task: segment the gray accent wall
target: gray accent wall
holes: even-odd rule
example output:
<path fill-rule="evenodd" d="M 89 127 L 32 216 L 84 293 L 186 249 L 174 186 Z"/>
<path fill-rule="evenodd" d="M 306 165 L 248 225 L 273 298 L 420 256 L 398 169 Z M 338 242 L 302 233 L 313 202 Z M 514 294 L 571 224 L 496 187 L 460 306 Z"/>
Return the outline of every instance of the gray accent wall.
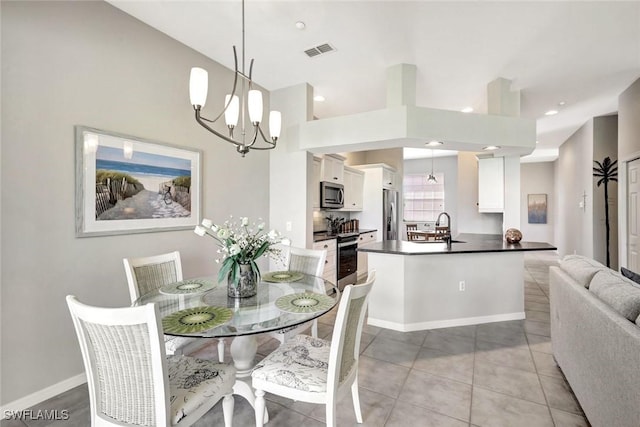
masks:
<path fill-rule="evenodd" d="M 618 120 L 618 152 L 619 168 L 618 205 L 618 243 L 619 265 L 628 267 L 627 250 L 629 232 L 627 228 L 628 220 L 628 210 L 627 164 L 632 161 L 640 157 L 640 115 L 640 79 L 636 79 L 619 97 Z"/>
<path fill-rule="evenodd" d="M 618 115 L 611 115 L 594 118 L 594 160 L 601 162 L 608 156 L 613 161 L 618 159 Z M 606 265 L 606 238 L 604 188 L 603 184 L 597 187 L 597 179 L 593 177 L 594 205 L 593 242 L 595 259 Z M 618 182 L 609 181 L 608 192 L 610 239 L 609 245 L 611 265 L 612 269 L 618 269 Z"/>
<path fill-rule="evenodd" d="M 521 164 L 521 204 L 520 215 L 521 213 L 520 229 L 523 234 L 523 240 L 528 241 L 554 243 L 554 227 L 555 221 L 554 210 L 555 206 L 554 193 L 554 162 L 541 162 L 539 163 L 525 163 Z M 528 224 L 528 194 L 547 194 L 547 224 Z"/>
<path fill-rule="evenodd" d="M 618 133 L 618 155 L 619 159 L 628 159 L 629 156 L 640 153 L 640 77 L 619 96 L 619 117 L 618 124 L 619 128 Z"/>
<path fill-rule="evenodd" d="M 557 220 L 555 228 L 555 241 L 560 256 L 575 253 L 593 258 L 604 264 L 606 260 L 606 255 L 603 187 L 597 187 L 597 181 L 593 176 L 594 160 L 602 161 L 607 155 L 613 160 L 617 160 L 617 115 L 592 118 L 579 129 L 560 147 L 558 159 L 555 163 L 555 204 L 554 215 Z M 609 188 L 610 221 L 611 231 L 611 267 L 617 269 L 617 183 L 610 183 Z M 583 199 L 585 193 L 584 208 L 579 206 Z"/>
<path fill-rule="evenodd" d="M 559 150 L 559 158 L 554 162 L 555 168 L 555 204 L 554 215 L 556 219 L 555 234 L 555 243 L 561 256 L 575 253 L 589 257 L 593 257 L 593 181 L 592 173 L 593 157 L 593 120 L 589 120 L 566 141 L 562 145 Z M 585 202 L 584 208 L 580 208 L 580 202 Z"/>
<path fill-rule="evenodd" d="M 221 222 L 230 215 L 269 218 L 269 152 L 251 152 L 243 160 L 229 143 L 223 142 L 195 123 L 188 95 L 188 81 L 190 66 L 202 66 L 210 72 L 209 106 L 218 105 L 231 84 L 234 73 L 104 2 L 1 2 L 2 69 L 2 129 L 1 178 L 2 189 L 1 282 L 1 404 L 7 404 L 82 374 L 84 370 L 77 342 L 64 297 L 71 293 L 86 303 L 104 306 L 126 306 L 129 300 L 122 258 L 180 250 L 186 277 L 216 273 L 214 240 L 199 237 L 189 230 L 86 238 L 75 238 L 74 125 L 84 125 L 196 149 L 203 151 L 203 215 Z"/>

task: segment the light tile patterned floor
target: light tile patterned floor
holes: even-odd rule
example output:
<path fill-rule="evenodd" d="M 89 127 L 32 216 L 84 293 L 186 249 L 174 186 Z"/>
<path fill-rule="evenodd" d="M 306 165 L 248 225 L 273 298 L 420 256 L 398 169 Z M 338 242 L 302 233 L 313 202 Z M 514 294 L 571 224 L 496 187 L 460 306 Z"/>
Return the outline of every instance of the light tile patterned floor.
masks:
<path fill-rule="evenodd" d="M 548 266 L 557 262 L 557 255 L 546 252 L 525 255 L 525 298 L 526 320 L 405 333 L 367 326 L 362 338 L 359 377 L 361 403 L 365 426 L 458 426 L 462 427 L 589 426 L 570 388 L 553 360 L 549 335 Z M 324 426 L 324 407 L 267 395 L 267 405 L 271 419 L 269 426 Z M 88 400 L 86 386 L 81 386 L 46 402 L 33 409 L 70 409 L 70 419 L 64 423 L 50 424 L 32 422 L 27 426 L 89 426 Z M 244 427 L 253 425 L 253 411 L 243 398 L 236 397 L 234 425 Z M 350 395 L 341 400 L 338 410 L 338 426 L 356 426 Z M 221 409 L 218 404 L 195 426 L 223 426 Z M 330 337 L 335 316 L 333 312 L 320 319 L 319 332 L 320 337 Z M 279 342 L 272 339 L 261 343 L 258 357 L 263 357 L 275 348 Z M 24 423 L 2 421 L 2 427 L 25 427 Z M 215 348 L 203 349 L 200 355 L 215 357 Z"/>

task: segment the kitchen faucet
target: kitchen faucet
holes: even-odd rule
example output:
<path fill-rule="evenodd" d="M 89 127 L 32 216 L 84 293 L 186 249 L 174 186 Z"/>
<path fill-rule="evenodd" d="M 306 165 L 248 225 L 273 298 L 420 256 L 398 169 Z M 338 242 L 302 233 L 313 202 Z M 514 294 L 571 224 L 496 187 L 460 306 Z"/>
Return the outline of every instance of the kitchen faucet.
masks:
<path fill-rule="evenodd" d="M 439 214 L 435 223 L 436 227 L 440 225 L 440 219 L 443 215 L 446 216 L 447 220 L 447 225 L 448 229 L 447 233 L 443 236 L 443 240 L 447 245 L 447 249 L 451 249 L 452 238 L 451 233 L 451 220 L 450 216 L 446 211 L 445 213 L 444 211 Z"/>

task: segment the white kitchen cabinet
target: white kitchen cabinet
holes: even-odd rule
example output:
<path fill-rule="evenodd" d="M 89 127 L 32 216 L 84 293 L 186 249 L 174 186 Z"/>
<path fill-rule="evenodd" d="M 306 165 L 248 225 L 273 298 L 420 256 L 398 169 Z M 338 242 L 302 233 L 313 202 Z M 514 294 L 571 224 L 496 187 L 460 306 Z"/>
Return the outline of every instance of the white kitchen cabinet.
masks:
<path fill-rule="evenodd" d="M 321 159 L 314 157 L 313 162 L 313 168 L 312 191 L 311 190 L 312 198 L 312 207 L 320 209 L 320 192 L 321 170 Z"/>
<path fill-rule="evenodd" d="M 328 239 L 330 240 L 325 240 L 314 242 L 313 247 L 314 250 L 327 250 L 327 256 L 325 262 L 325 266 L 323 272 L 323 278 L 328 281 L 332 283 L 337 285 L 337 243 L 336 239 Z"/>
<path fill-rule="evenodd" d="M 344 157 L 336 155 L 325 155 L 322 160 L 321 165 L 321 175 L 322 181 L 326 181 L 336 183 L 344 184 Z"/>
<path fill-rule="evenodd" d="M 385 167 L 383 169 L 383 188 L 390 189 L 396 189 L 397 187 L 397 179 L 395 171 Z"/>
<path fill-rule="evenodd" d="M 344 208 L 341 210 L 348 211 L 362 211 L 363 207 L 364 176 L 364 172 L 344 166 Z"/>
<path fill-rule="evenodd" d="M 478 211 L 482 213 L 495 213 L 504 212 L 504 161 L 502 157 L 493 157 L 489 158 L 478 158 Z"/>
<path fill-rule="evenodd" d="M 357 256 L 357 273 L 358 279 L 366 278 L 368 271 L 368 257 L 367 253 L 358 251 Z M 375 231 L 365 233 L 361 233 L 358 239 L 358 248 L 376 242 L 377 238 L 377 232 Z"/>

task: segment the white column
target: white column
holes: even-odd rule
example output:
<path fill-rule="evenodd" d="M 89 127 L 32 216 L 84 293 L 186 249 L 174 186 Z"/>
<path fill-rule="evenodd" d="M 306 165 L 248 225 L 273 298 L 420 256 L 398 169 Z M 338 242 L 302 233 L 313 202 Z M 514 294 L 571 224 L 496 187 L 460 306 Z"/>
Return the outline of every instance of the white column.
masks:
<path fill-rule="evenodd" d="M 521 230 L 521 197 L 520 174 L 520 156 L 504 156 L 504 203 L 503 226 L 503 232 L 510 228 L 516 228 Z M 527 240 L 526 235 L 523 240 Z"/>

